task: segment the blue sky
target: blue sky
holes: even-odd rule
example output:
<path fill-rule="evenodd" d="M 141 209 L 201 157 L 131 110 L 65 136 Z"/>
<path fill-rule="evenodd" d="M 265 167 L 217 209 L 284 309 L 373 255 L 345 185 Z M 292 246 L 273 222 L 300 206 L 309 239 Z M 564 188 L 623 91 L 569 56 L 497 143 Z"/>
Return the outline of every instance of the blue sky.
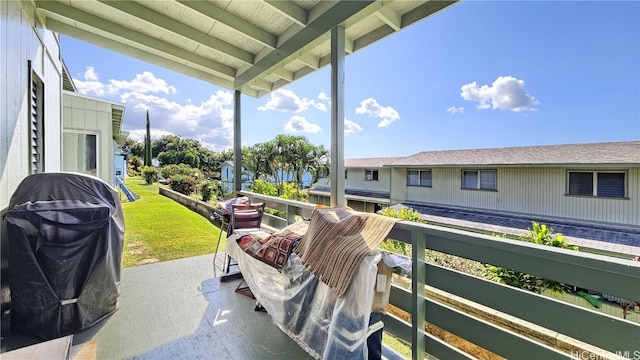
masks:
<path fill-rule="evenodd" d="M 421 151 L 634 140 L 640 140 L 640 2 L 540 1 L 531 2 L 501 1 L 464 1 L 346 57 L 346 116 L 345 154 L 346 158 L 405 156 Z M 146 108 L 150 108 L 152 135 L 174 134 L 197 139 L 216 152 L 232 147 L 232 126 L 233 108 L 231 91 L 64 36 L 61 53 L 81 93 L 126 103 L 123 128 L 142 140 Z M 242 98 L 243 146 L 270 140 L 282 133 L 306 136 L 314 144 L 330 147 L 330 70 L 328 66 L 258 100 L 248 96 Z"/>

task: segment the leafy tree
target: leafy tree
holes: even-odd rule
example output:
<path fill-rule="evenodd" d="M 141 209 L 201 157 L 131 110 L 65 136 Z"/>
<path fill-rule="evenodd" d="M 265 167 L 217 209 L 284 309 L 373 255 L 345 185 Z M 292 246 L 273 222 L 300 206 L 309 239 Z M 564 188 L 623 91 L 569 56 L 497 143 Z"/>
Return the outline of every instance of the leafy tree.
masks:
<path fill-rule="evenodd" d="M 550 289 L 554 293 L 566 293 L 568 286 L 562 283 L 513 270 L 488 264 L 484 266 L 484 273 L 485 277 L 491 280 L 534 292 L 540 293 L 546 289 Z M 560 233 L 554 233 L 554 229 L 543 224 L 533 221 L 532 226 L 525 235 L 521 236 L 521 240 L 542 245 L 563 248 L 578 251 L 578 247 L 569 244 Z"/>
<path fill-rule="evenodd" d="M 222 164 L 233 157 L 232 151 L 225 151 L 216 153 L 202 146 L 198 140 L 190 139 L 184 139 L 175 135 L 166 135 L 153 141 L 152 148 L 153 155 L 158 159 L 162 166 L 173 164 L 179 164 L 183 163 L 199 169 L 208 176 L 212 177 L 219 172 Z"/>
<path fill-rule="evenodd" d="M 144 151 L 144 165 L 147 166 L 151 166 L 152 164 L 152 153 L 151 146 L 150 129 L 149 112 L 147 108 L 146 117 L 146 133 Z"/>
<path fill-rule="evenodd" d="M 318 170 L 325 166 L 328 153 L 323 146 L 315 146 L 309 143 L 306 138 L 300 136 L 282 135 L 277 136 L 272 140 L 243 149 L 243 166 L 247 172 L 253 174 L 253 180 L 265 180 L 274 179 L 280 195 L 284 193 L 285 174 L 292 174 L 296 185 L 297 193 L 296 197 L 300 198 L 299 190 L 302 186 L 302 176 L 308 170 L 316 180 Z"/>
<path fill-rule="evenodd" d="M 192 168 L 192 167 L 186 164 L 172 164 L 165 166 L 161 169 L 161 173 L 162 177 L 169 179 L 176 175 L 180 175 L 193 177 L 195 179 L 201 179 L 202 175 L 199 169 Z"/>
<path fill-rule="evenodd" d="M 137 155 L 133 155 L 128 158 L 129 169 L 131 172 L 130 176 L 134 176 L 140 174 L 141 168 L 143 167 L 143 163 L 142 159 L 138 156 Z"/>
<path fill-rule="evenodd" d="M 130 138 L 127 138 L 122 146 L 123 151 L 141 158 L 143 157 L 144 149 L 144 145 L 141 143 L 134 140 Z"/>
<path fill-rule="evenodd" d="M 184 152 L 181 163 L 187 164 L 194 168 L 198 168 L 200 164 L 200 159 L 196 154 L 196 153 L 190 150 Z"/>

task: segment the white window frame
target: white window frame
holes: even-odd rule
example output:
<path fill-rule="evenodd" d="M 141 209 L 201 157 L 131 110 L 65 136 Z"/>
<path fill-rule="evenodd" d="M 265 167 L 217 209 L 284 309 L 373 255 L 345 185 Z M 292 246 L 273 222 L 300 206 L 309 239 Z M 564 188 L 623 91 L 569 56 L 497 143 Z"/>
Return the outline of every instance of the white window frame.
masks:
<path fill-rule="evenodd" d="M 433 174 L 432 169 L 407 169 L 407 186 L 422 187 L 432 187 L 433 185 Z M 427 172 L 431 174 L 431 183 L 428 185 L 423 185 L 422 182 L 422 174 L 423 172 Z M 410 184 L 409 181 L 409 173 L 412 172 L 417 172 L 418 178 L 418 184 Z"/>
<path fill-rule="evenodd" d="M 63 140 L 65 133 L 76 134 L 88 135 L 92 135 L 96 136 L 96 147 L 95 151 L 96 161 L 96 174 L 93 176 L 101 177 L 101 159 L 100 154 L 101 146 L 100 148 L 101 140 L 100 131 L 83 130 L 73 129 L 63 129 Z M 64 149 L 64 143 L 63 146 Z"/>
<path fill-rule="evenodd" d="M 379 181 L 379 170 L 375 169 L 365 169 L 364 174 L 365 172 L 364 180 L 367 181 Z M 374 177 L 374 172 L 377 176 Z"/>
<path fill-rule="evenodd" d="M 491 191 L 497 191 L 498 181 L 498 173 L 496 169 L 463 169 L 461 172 L 461 189 L 466 190 Z M 481 172 L 493 172 L 495 175 L 495 188 L 481 188 Z M 472 188 L 470 187 L 465 187 L 464 180 L 464 176 L 466 172 L 476 172 L 476 186 Z"/>
<path fill-rule="evenodd" d="M 566 181 L 566 196 L 589 197 L 593 197 L 609 199 L 628 199 L 628 172 L 624 170 L 606 170 L 602 171 L 596 170 L 567 170 Z M 598 173 L 610 173 L 623 174 L 624 178 L 624 187 L 623 189 L 624 193 L 622 197 L 612 196 L 606 196 L 598 195 Z M 592 187 L 592 194 L 572 194 L 569 189 L 570 183 L 570 173 L 591 173 L 593 182 Z"/>

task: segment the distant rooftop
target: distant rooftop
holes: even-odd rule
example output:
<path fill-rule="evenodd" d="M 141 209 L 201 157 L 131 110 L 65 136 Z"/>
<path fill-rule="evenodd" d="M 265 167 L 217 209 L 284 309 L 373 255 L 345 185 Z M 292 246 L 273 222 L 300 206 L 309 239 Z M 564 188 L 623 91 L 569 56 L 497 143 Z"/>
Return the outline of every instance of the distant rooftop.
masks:
<path fill-rule="evenodd" d="M 345 167 L 352 168 L 376 168 L 376 167 L 380 168 L 386 165 L 388 165 L 397 161 L 403 159 L 403 157 L 380 157 L 376 158 L 365 158 L 345 159 Z"/>
<path fill-rule="evenodd" d="M 419 212 L 423 219 L 431 223 L 462 229 L 479 230 L 486 233 L 507 234 L 519 236 L 524 235 L 531 226 L 532 220 L 551 226 L 556 232 L 564 235 L 569 243 L 583 247 L 621 254 L 640 256 L 640 228 L 615 225 L 602 224 L 564 219 L 558 219 L 542 216 L 509 214 L 492 211 L 440 205 L 426 204 L 409 201 L 397 204 L 391 207 L 398 210 L 404 208 L 411 208 Z"/>
<path fill-rule="evenodd" d="M 469 166 L 500 165 L 498 166 L 519 165 L 544 166 L 575 165 L 620 165 L 640 167 L 640 141 L 620 142 L 537 146 L 482 149 L 435 151 L 428 151 L 422 152 L 390 162 L 385 165 L 392 166 Z"/>
<path fill-rule="evenodd" d="M 389 192 L 374 191 L 353 189 L 345 189 L 345 194 L 348 199 L 369 199 L 384 200 L 377 202 L 384 203 L 388 203 L 390 195 Z M 309 193 L 313 195 L 323 195 L 330 196 L 331 186 L 315 186 L 309 190 Z"/>

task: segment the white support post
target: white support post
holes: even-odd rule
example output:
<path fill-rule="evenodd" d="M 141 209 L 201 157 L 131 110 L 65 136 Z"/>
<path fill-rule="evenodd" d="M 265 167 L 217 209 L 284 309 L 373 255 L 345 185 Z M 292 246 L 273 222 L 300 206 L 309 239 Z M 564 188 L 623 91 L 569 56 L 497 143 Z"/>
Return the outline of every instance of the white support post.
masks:
<path fill-rule="evenodd" d="M 234 186 L 235 194 L 242 190 L 242 160 L 241 137 L 241 93 L 238 89 L 234 93 Z"/>
<path fill-rule="evenodd" d="M 344 164 L 344 118 L 345 78 L 345 31 L 343 26 L 336 26 L 331 31 L 331 173 L 330 177 L 331 185 L 331 193 L 330 202 L 331 206 L 346 206 L 344 173 L 345 169 Z"/>

